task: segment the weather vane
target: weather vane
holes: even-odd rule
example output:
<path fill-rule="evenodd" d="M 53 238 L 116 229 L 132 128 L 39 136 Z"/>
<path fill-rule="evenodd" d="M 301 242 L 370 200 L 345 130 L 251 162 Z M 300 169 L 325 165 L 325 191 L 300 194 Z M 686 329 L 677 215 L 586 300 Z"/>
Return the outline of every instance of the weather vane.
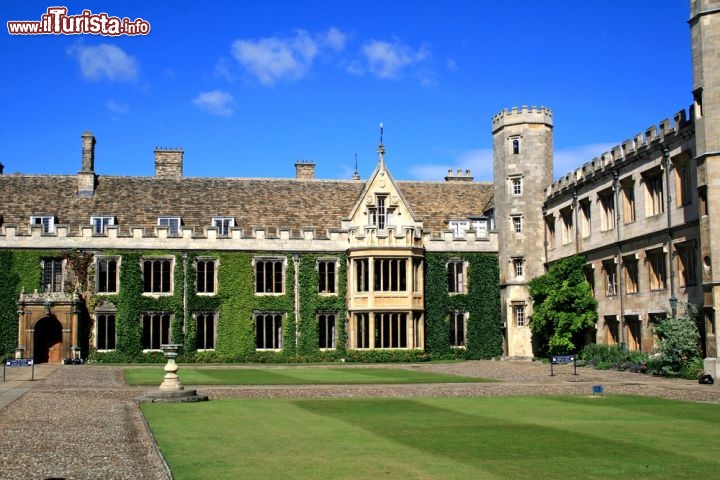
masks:
<path fill-rule="evenodd" d="M 380 144 L 384 143 L 383 142 L 383 123 L 381 122 L 379 126 L 380 128 Z"/>

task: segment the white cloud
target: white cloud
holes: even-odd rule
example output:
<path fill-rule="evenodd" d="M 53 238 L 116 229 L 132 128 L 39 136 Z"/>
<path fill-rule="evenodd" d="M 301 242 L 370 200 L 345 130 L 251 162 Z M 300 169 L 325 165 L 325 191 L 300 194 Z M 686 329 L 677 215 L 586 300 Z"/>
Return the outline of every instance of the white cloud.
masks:
<path fill-rule="evenodd" d="M 346 34 L 334 27 L 324 33 L 312 35 L 303 30 L 298 30 L 293 37 L 269 37 L 257 39 L 246 39 L 236 40 L 232 45 L 232 53 L 239 63 L 263 85 L 271 85 L 282 80 L 298 80 L 307 74 L 317 57 L 329 49 L 338 52 L 344 49 L 347 38 Z"/>
<path fill-rule="evenodd" d="M 230 63 L 225 59 L 223 58 L 219 60 L 214 69 L 214 74 L 216 77 L 220 77 L 225 79 L 230 82 L 234 81 L 234 76 L 230 70 Z"/>
<path fill-rule="evenodd" d="M 597 143 L 591 144 L 569 147 L 554 151 L 553 171 L 555 179 L 559 178 L 589 162 L 594 158 L 599 156 L 604 153 L 609 151 L 618 143 Z"/>
<path fill-rule="evenodd" d="M 128 113 L 129 109 L 128 105 L 120 103 L 110 98 L 105 104 L 106 108 L 113 113 L 118 114 L 124 114 Z"/>
<path fill-rule="evenodd" d="M 234 103 L 234 98 L 229 93 L 218 90 L 213 90 L 215 91 L 203 92 L 192 101 L 200 109 L 212 115 L 224 116 L 228 116 L 235 112 L 232 107 Z"/>
<path fill-rule="evenodd" d="M 418 165 L 410 168 L 409 171 L 417 180 L 440 181 L 448 175 L 448 171 L 452 171 L 455 175 L 458 170 L 464 171 L 469 170 L 475 181 L 492 181 L 493 171 L 493 158 L 492 149 L 475 149 L 463 152 L 456 157 L 452 164 L 436 164 Z"/>
<path fill-rule="evenodd" d="M 108 44 L 101 44 L 94 46 L 84 46 L 77 44 L 67 49 L 67 54 L 74 56 L 78 62 L 82 73 L 86 79 L 94 81 L 104 79 L 116 81 L 135 81 L 138 77 L 138 72 L 139 68 L 137 60 L 123 51 L 122 49 L 114 45 Z"/>
<path fill-rule="evenodd" d="M 344 49 L 347 39 L 347 35 L 335 27 L 331 27 L 324 36 L 325 43 L 331 48 L 336 51 L 341 51 Z"/>
<path fill-rule="evenodd" d="M 452 71 L 457 71 L 458 69 L 458 67 L 456 61 L 453 59 L 447 59 L 446 64 L 446 66 L 447 70 Z"/>
<path fill-rule="evenodd" d="M 425 60 L 429 58 L 430 54 L 428 46 L 424 44 L 416 51 L 396 40 L 392 42 L 377 40 L 371 40 L 362 45 L 361 52 L 367 63 L 368 70 L 380 78 L 390 79 L 396 78 L 402 70 L 411 65 Z"/>

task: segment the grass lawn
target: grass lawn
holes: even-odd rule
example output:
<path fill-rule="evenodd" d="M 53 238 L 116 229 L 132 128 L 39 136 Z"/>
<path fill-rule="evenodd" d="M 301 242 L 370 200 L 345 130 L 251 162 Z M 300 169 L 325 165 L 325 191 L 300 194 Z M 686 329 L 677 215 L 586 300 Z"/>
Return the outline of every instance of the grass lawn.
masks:
<path fill-rule="evenodd" d="M 467 383 L 492 381 L 487 379 L 467 377 L 401 369 L 371 368 L 322 368 L 281 367 L 277 368 L 242 369 L 232 368 L 181 368 L 178 373 L 181 383 L 188 385 L 288 385 L 311 384 L 397 384 L 420 383 Z M 164 373 L 161 366 L 151 368 L 133 368 L 124 370 L 125 379 L 129 385 L 158 385 L 162 382 Z"/>
<path fill-rule="evenodd" d="M 699 404 L 642 397 L 608 395 L 604 397 L 493 397 L 477 398 L 276 400 L 270 399 L 218 400 L 193 404 L 145 404 L 141 406 L 176 480 L 251 478 L 274 479 L 585 479 L 697 479 L 716 478 L 720 469 L 720 405 Z"/>

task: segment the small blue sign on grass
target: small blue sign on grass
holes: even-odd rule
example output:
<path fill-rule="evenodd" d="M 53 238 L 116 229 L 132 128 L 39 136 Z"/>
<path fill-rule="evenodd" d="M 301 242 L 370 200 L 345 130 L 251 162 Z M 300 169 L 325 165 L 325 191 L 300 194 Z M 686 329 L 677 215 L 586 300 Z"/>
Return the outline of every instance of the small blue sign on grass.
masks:
<path fill-rule="evenodd" d="M 592 391 L 593 395 L 597 395 L 604 396 L 604 391 L 603 386 L 599 385 L 595 385 L 592 387 Z"/>

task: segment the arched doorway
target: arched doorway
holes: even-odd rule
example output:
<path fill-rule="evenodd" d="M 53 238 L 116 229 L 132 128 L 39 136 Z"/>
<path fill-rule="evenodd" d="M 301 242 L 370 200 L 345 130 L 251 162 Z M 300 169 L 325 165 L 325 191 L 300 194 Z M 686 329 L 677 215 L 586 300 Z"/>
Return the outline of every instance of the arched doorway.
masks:
<path fill-rule="evenodd" d="M 62 354 L 62 325 L 55 317 L 44 317 L 37 322 L 34 329 L 34 340 L 33 345 L 34 359 L 35 363 L 60 363 L 63 361 Z"/>

